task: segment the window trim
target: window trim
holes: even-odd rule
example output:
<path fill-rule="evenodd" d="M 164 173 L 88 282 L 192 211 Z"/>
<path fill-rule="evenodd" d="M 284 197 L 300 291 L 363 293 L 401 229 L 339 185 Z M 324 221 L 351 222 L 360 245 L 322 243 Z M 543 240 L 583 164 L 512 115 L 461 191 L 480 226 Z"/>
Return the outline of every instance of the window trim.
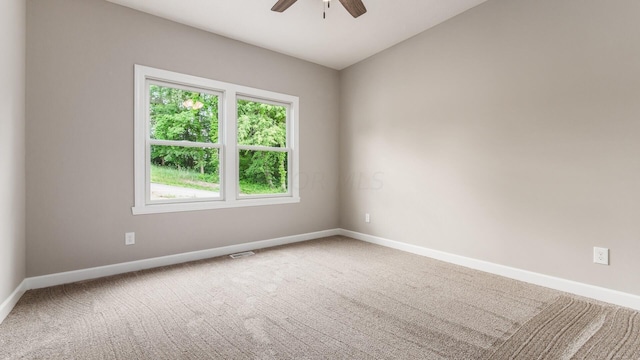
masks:
<path fill-rule="evenodd" d="M 233 84 L 135 64 L 134 101 L 134 204 L 132 211 L 133 215 L 218 209 L 270 205 L 288 204 L 300 202 L 299 189 L 299 154 L 298 150 L 299 132 L 299 98 L 295 96 Z M 190 88 L 198 88 L 218 95 L 219 125 L 218 143 L 212 145 L 220 151 L 220 198 L 195 199 L 188 202 L 147 202 L 148 197 L 150 160 L 148 154 L 150 148 L 148 82 L 157 82 Z M 239 181 L 239 165 L 237 137 L 237 112 L 236 105 L 238 99 L 247 99 L 255 101 L 263 101 L 287 107 L 287 149 L 289 153 L 288 168 L 288 193 L 240 196 Z"/>

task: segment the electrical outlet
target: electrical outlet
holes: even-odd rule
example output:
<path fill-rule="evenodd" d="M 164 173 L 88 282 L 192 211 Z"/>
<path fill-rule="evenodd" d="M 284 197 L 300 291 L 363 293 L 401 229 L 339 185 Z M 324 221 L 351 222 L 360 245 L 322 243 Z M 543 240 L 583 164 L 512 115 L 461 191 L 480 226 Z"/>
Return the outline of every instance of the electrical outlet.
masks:
<path fill-rule="evenodd" d="M 365 221 L 366 223 L 370 223 L 370 215 L 371 214 L 367 213 L 365 215 Z"/>
<path fill-rule="evenodd" d="M 133 232 L 127 232 L 129 233 L 125 233 L 125 245 L 134 245 L 135 243 L 135 233 Z"/>
<path fill-rule="evenodd" d="M 593 262 L 598 264 L 609 265 L 609 249 L 607 248 L 594 247 L 593 256 Z"/>

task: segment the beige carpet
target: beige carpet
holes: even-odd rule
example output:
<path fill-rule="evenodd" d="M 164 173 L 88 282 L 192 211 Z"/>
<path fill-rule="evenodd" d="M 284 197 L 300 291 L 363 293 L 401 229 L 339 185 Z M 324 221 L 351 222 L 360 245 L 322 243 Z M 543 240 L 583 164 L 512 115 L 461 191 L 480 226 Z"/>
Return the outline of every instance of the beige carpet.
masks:
<path fill-rule="evenodd" d="M 589 302 L 558 292 L 342 237 L 334 237 L 259 251 L 255 256 L 241 259 L 219 258 L 27 292 L 0 328 L 0 359 L 383 359 L 559 359 L 563 358 L 618 359 L 640 359 L 638 312 Z"/>

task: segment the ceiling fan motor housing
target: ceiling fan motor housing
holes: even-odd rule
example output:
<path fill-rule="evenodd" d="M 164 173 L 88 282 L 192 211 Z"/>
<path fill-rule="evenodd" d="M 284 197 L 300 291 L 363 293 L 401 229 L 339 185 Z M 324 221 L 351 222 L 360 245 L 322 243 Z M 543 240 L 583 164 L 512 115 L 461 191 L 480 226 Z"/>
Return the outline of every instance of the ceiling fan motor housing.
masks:
<path fill-rule="evenodd" d="M 340 0 L 341 3 L 350 14 L 355 18 L 360 16 L 367 12 L 367 10 L 365 6 L 361 0 Z M 296 2 L 298 0 L 278 0 L 274 5 L 271 10 L 278 12 L 283 12 Z M 329 5 L 331 0 L 322 0 Z"/>

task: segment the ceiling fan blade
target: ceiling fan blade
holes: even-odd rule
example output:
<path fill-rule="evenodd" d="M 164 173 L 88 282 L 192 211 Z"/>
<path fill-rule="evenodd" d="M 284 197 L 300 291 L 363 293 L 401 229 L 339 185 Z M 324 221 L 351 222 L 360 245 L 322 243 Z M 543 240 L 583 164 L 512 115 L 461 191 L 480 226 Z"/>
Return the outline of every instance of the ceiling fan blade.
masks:
<path fill-rule="evenodd" d="M 363 0 L 339 0 L 342 4 L 351 15 L 355 18 L 356 18 L 362 15 L 367 12 L 367 10 L 364 5 L 362 1 Z"/>
<path fill-rule="evenodd" d="M 287 9 L 297 1 L 298 0 L 278 0 L 276 4 L 271 8 L 272 11 L 281 12 L 285 11 Z"/>

